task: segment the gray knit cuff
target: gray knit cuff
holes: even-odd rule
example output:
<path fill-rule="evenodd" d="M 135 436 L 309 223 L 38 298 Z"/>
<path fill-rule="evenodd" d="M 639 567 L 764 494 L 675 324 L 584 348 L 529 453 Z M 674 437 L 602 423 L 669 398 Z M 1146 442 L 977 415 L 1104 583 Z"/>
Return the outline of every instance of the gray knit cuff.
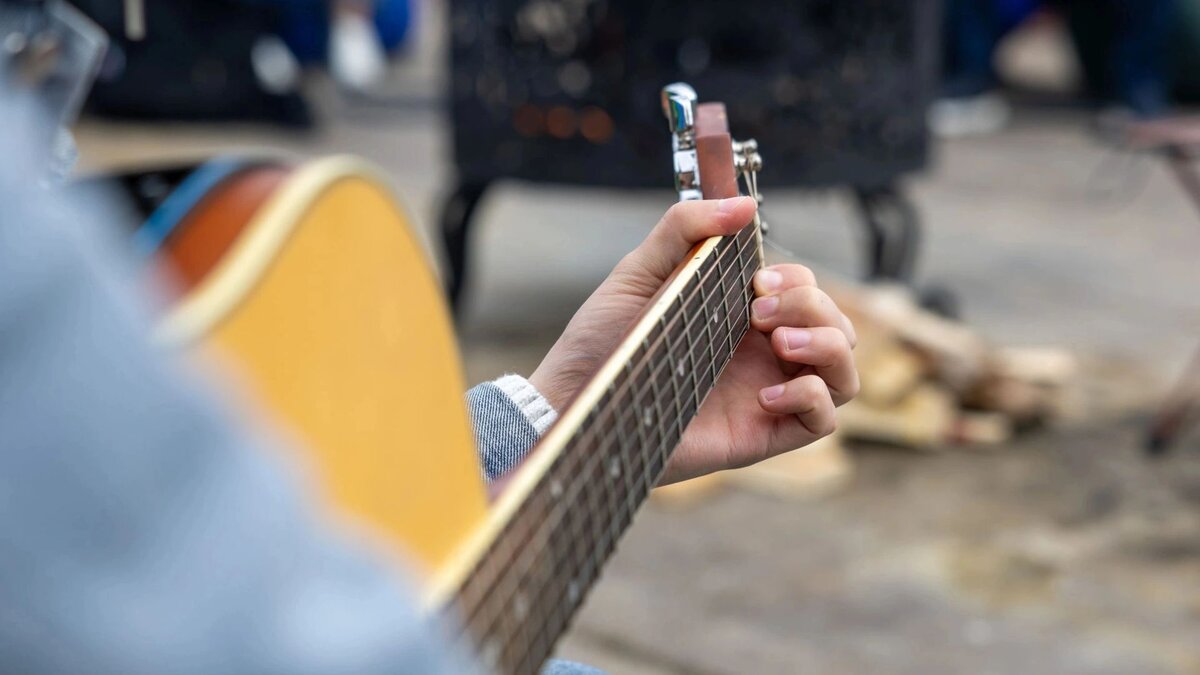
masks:
<path fill-rule="evenodd" d="M 467 392 L 468 407 L 474 428 L 480 460 L 485 477 L 490 481 L 504 474 L 520 463 L 557 417 L 557 413 L 540 393 L 524 378 L 510 374 L 496 380 L 478 385 Z"/>
<path fill-rule="evenodd" d="M 526 418 L 535 429 L 539 437 L 545 433 L 557 418 L 557 412 L 533 385 L 523 377 L 515 374 L 508 374 L 494 381 L 495 385 L 516 404 Z"/>

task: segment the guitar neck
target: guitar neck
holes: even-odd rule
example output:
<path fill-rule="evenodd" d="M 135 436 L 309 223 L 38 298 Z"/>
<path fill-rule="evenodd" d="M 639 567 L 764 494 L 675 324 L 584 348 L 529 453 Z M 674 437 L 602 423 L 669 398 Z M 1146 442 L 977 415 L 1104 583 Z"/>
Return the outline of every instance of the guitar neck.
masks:
<path fill-rule="evenodd" d="M 538 446 L 494 508 L 504 520 L 448 603 L 467 627 L 465 637 L 474 644 L 488 666 L 505 673 L 534 673 L 549 655 L 639 507 L 662 476 L 669 457 L 748 330 L 753 275 L 761 265 L 761 241 L 756 221 L 736 235 L 712 238 L 697 247 L 659 294 L 612 356 Z"/>

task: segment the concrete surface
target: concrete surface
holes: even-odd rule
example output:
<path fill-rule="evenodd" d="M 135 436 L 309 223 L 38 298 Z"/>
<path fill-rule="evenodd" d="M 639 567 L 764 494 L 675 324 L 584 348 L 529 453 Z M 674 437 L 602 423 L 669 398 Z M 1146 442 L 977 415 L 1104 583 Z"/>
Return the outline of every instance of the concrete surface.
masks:
<path fill-rule="evenodd" d="M 927 227 L 920 275 L 955 290 L 971 324 L 1000 344 L 1065 344 L 1086 362 L 1078 413 L 1066 423 L 988 452 L 915 453 L 857 447 L 858 477 L 844 493 L 816 503 L 787 502 L 732 492 L 681 513 L 648 508 L 638 520 L 559 651 L 617 673 L 1200 673 L 1200 444 L 1194 436 L 1169 460 L 1151 464 L 1138 454 L 1146 416 L 1200 340 L 1200 222 L 1163 168 L 1146 159 L 1122 167 L 1087 136 L 1088 115 L 1072 111 L 1019 110 L 1012 128 L 998 135 L 942 145 L 934 168 L 909 183 Z M 574 310 L 618 258 L 640 240 L 671 200 L 667 191 L 634 194 L 502 184 L 480 211 L 471 297 L 460 328 L 471 380 L 532 368 Z M 376 161 L 390 173 L 417 219 L 428 230 L 449 175 L 446 124 L 435 101 L 439 69 L 427 48 L 397 69 L 395 102 L 371 106 L 341 102 L 320 88 L 327 126 L 312 136 L 295 136 L 259 128 L 149 127 L 88 121 L 79 128 L 84 171 L 226 150 L 319 154 L 351 151 Z M 782 244 L 829 273 L 849 275 L 857 269 L 856 227 L 847 201 L 841 195 L 775 192 L 765 205 Z"/>

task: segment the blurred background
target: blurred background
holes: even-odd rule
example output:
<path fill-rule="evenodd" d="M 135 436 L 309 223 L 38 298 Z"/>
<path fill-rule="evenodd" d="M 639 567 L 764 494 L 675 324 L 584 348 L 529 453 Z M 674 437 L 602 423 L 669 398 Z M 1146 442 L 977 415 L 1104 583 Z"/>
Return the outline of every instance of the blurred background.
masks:
<path fill-rule="evenodd" d="M 1200 3 L 1193 0 L 957 0 L 639 3 L 596 0 L 390 0 L 320 3 L 214 0 L 151 4 L 144 39 L 131 39 L 117 4 L 77 1 L 114 39 L 75 134 L 80 176 L 193 164 L 223 154 L 307 157 L 353 152 L 383 167 L 419 226 L 452 294 L 469 382 L 532 370 L 576 309 L 621 256 L 638 244 L 672 201 L 668 135 L 658 109 L 658 87 L 683 78 L 706 100 L 726 101 L 735 135 L 759 140 L 772 260 L 796 259 L 813 267 L 859 324 L 863 397 L 846 408 L 836 437 L 777 462 L 664 491 L 642 512 L 559 652 L 615 673 L 1200 673 L 1200 433 L 1193 431 L 1200 375 L 1190 363 L 1200 340 L 1200 221 L 1190 160 L 1200 129 L 1186 114 L 1200 88 Z M 148 179 L 127 184 L 134 196 L 149 200 L 163 185 Z"/>

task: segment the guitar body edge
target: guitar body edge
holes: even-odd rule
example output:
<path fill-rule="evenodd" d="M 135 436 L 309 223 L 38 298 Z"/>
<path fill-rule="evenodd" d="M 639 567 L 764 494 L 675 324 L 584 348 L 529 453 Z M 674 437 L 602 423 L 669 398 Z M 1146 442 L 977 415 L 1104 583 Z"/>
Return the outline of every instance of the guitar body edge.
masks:
<path fill-rule="evenodd" d="M 268 415 L 302 441 L 321 488 L 338 509 L 366 525 L 433 574 L 449 562 L 455 551 L 486 518 L 487 502 L 465 404 L 463 382 L 450 316 L 423 249 L 389 189 L 371 166 L 350 157 L 334 157 L 307 163 L 293 170 L 244 227 L 215 268 L 183 298 L 160 325 L 159 338 L 169 343 L 204 350 L 229 363 Z"/>

